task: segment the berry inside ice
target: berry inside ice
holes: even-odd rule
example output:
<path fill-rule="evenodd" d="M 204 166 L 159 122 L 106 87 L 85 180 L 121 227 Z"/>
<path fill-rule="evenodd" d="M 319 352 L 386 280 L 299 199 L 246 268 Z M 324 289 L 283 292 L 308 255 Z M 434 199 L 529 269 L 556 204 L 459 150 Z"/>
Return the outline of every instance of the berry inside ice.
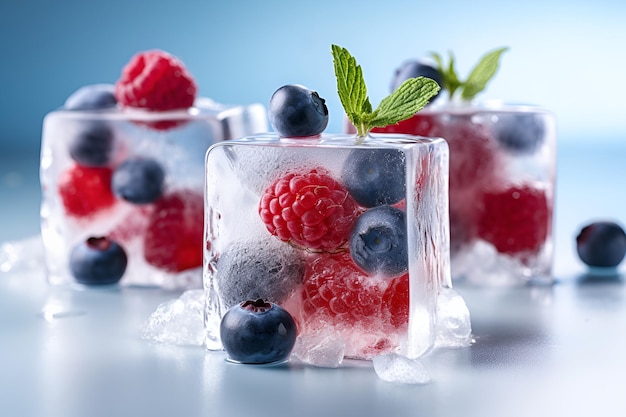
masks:
<path fill-rule="evenodd" d="M 117 242 L 113 241 L 106 237 L 91 237 L 75 246 L 71 252 L 69 262 L 69 266 L 72 274 L 78 283 L 89 285 L 107 285 L 117 283 L 122 277 L 126 269 L 128 260 L 126 252 Z"/>
<path fill-rule="evenodd" d="M 112 188 L 115 195 L 131 203 L 138 204 L 145 204 L 150 203 L 158 199 L 161 195 L 163 190 L 165 175 L 164 169 L 158 161 L 151 158 L 133 157 L 124 161 L 114 172 L 112 178 Z"/>

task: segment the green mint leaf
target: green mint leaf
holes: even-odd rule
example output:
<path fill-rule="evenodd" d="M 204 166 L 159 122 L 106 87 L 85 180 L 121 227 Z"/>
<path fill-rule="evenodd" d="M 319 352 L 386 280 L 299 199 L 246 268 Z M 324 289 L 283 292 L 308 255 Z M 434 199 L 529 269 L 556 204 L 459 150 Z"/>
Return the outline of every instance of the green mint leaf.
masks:
<path fill-rule="evenodd" d="M 355 58 L 346 49 L 335 45 L 331 46 L 335 73 L 337 81 L 337 90 L 346 115 L 356 128 L 358 137 L 365 137 L 375 127 L 383 127 L 397 123 L 410 117 L 423 108 L 429 101 L 440 90 L 440 86 L 433 80 L 423 77 L 414 78 L 405 81 L 391 94 L 380 102 L 376 110 L 372 111 L 372 106 L 367 94 L 366 87 L 361 68 L 356 62 Z"/>
<path fill-rule="evenodd" d="M 497 71 L 499 64 L 500 56 L 509 49 L 505 47 L 503 48 L 499 48 L 484 55 L 468 76 L 467 80 L 463 84 L 463 88 L 461 96 L 463 100 L 470 101 L 479 93 L 484 90 L 488 82 L 490 81 Z"/>
<path fill-rule="evenodd" d="M 431 98 L 440 90 L 440 86 L 434 81 L 425 77 L 419 77 L 406 80 L 392 93 L 381 101 L 379 105 L 368 122 L 371 127 L 383 127 L 397 123 L 406 119 L 412 116 L 426 106 Z"/>
<path fill-rule="evenodd" d="M 442 57 L 437 53 L 431 53 L 431 55 L 435 61 L 438 70 L 442 77 L 443 82 L 442 88 L 446 90 L 448 93 L 449 100 L 453 98 L 456 91 L 462 84 L 457 75 L 455 67 L 455 59 L 453 54 L 450 50 L 449 55 L 449 63 L 446 69 L 444 65 Z"/>
<path fill-rule="evenodd" d="M 337 88 L 340 100 L 348 118 L 357 129 L 360 135 L 364 120 L 368 114 L 372 112 L 372 107 L 368 97 L 361 67 L 357 64 L 355 59 L 346 49 L 335 45 L 331 45 L 335 73 L 337 81 Z"/>

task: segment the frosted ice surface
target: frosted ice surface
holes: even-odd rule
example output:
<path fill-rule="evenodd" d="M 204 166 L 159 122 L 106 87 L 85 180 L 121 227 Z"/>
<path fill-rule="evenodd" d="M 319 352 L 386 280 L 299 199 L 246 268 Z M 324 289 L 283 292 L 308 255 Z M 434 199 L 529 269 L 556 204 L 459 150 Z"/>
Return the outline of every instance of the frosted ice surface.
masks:
<path fill-rule="evenodd" d="M 470 313 L 463 299 L 453 288 L 442 288 L 438 296 L 437 314 L 436 337 L 435 346 L 440 347 L 461 347 L 468 346 L 472 343 Z"/>
<path fill-rule="evenodd" d="M 330 368 L 336 368 L 342 363 L 345 352 L 345 343 L 338 337 L 331 332 L 319 332 L 321 333 L 308 334 L 299 336 L 294 347 L 293 356 L 302 362 L 314 366 Z"/>
<path fill-rule="evenodd" d="M 517 271 L 524 269 L 520 262 L 512 257 L 500 254 L 493 245 L 483 241 L 478 240 L 470 247 L 452 259 L 451 267 L 453 277 L 461 277 L 471 284 L 490 286 L 511 286 L 520 284 L 520 278 Z"/>
<path fill-rule="evenodd" d="M 43 245 L 40 234 L 26 239 L 5 242 L 0 245 L 0 272 L 31 271 L 39 270 L 44 271 L 44 256 Z"/>
<path fill-rule="evenodd" d="M 204 294 L 203 290 L 187 290 L 179 298 L 168 301 L 158 306 L 156 310 L 152 313 L 143 329 L 143 338 L 145 339 L 167 344 L 199 346 L 203 344 L 205 335 L 204 330 L 203 316 L 204 304 Z"/>
<path fill-rule="evenodd" d="M 396 353 L 390 353 L 374 357 L 372 361 L 376 373 L 383 381 L 407 384 L 424 384 L 430 382 L 430 377 L 425 367 L 419 359 L 412 359 Z"/>

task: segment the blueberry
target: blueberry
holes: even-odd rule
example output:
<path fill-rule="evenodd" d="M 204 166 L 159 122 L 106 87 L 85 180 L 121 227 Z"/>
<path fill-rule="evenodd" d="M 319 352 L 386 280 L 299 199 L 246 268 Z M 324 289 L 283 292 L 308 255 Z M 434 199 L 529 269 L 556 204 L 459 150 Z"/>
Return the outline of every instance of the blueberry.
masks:
<path fill-rule="evenodd" d="M 345 186 L 356 201 L 364 207 L 371 207 L 389 204 L 394 204 L 405 198 L 406 181 L 405 176 L 406 165 L 404 152 L 394 149 L 354 149 L 347 158 L 342 169 L 342 179 Z"/>
<path fill-rule="evenodd" d="M 270 121 L 275 130 L 283 137 L 305 137 L 318 135 L 323 132 L 328 123 L 328 110 L 324 99 L 319 96 L 318 93 L 300 85 L 290 84 L 282 87 L 275 91 L 270 100 L 268 110 Z"/>
<path fill-rule="evenodd" d="M 267 239 L 260 241 L 240 241 L 232 243 L 221 253 L 216 263 L 214 277 L 217 288 L 224 306 L 229 308 L 243 300 L 263 298 L 277 303 L 281 303 L 286 300 L 303 280 L 305 269 L 304 262 L 299 255 L 296 249 L 275 239 Z"/>
<path fill-rule="evenodd" d="M 106 237 L 90 237 L 73 248 L 70 254 L 69 263 L 70 270 L 72 274 L 77 282 L 86 285 L 107 285 L 117 283 L 121 278 L 126 270 L 127 262 L 127 256 L 125 250 L 116 242 Z"/>
<path fill-rule="evenodd" d="M 590 267 L 617 267 L 622 261 L 626 253 L 626 234 L 621 226 L 612 221 L 600 221 L 591 223 L 582 228 L 576 238 L 577 252 L 581 260 Z"/>
<path fill-rule="evenodd" d="M 496 139 L 504 148 L 517 153 L 532 153 L 543 143 L 545 135 L 545 128 L 543 120 L 540 116 L 532 113 L 518 113 L 514 114 L 503 114 L 499 115 L 497 121 L 494 125 L 494 134 Z"/>
<path fill-rule="evenodd" d="M 67 98 L 63 107 L 68 110 L 94 110 L 112 108 L 116 107 L 117 101 L 114 94 L 115 86 L 111 84 L 94 84 L 81 87 Z"/>
<path fill-rule="evenodd" d="M 435 81 L 441 87 L 443 87 L 443 78 L 438 70 L 433 66 L 425 62 L 416 60 L 405 61 L 395 72 L 390 87 L 392 92 L 396 90 L 405 80 L 412 78 L 416 78 L 421 76 L 429 78 Z M 440 89 L 436 96 L 431 99 L 431 102 L 434 101 L 441 91 Z"/>
<path fill-rule="evenodd" d="M 96 167 L 101 166 L 105 166 L 110 162 L 114 139 L 112 130 L 107 124 L 100 122 L 90 121 L 88 122 L 82 122 L 79 128 L 71 139 L 68 147 L 70 155 L 78 164 L 85 166 L 91 166 Z"/>
<path fill-rule="evenodd" d="M 279 362 L 287 360 L 294 346 L 296 338 L 296 325 L 294 319 L 285 309 L 274 303 L 270 303 L 258 298 L 256 301 L 244 301 L 234 306 L 225 313 L 220 324 L 220 335 L 223 347 L 232 361 L 248 364 L 265 364 Z"/>
<path fill-rule="evenodd" d="M 379 274 L 390 277 L 400 275 L 408 270 L 408 254 L 406 228 L 406 217 L 403 211 L 390 206 L 378 206 L 367 210 L 358 218 L 351 235 L 350 244 L 350 250 L 353 261 L 362 269 L 369 274 Z"/>
<path fill-rule="evenodd" d="M 126 160 L 114 171 L 112 178 L 112 188 L 115 195 L 129 202 L 136 204 L 145 204 L 150 203 L 158 199 L 162 195 L 165 173 L 161 165 L 158 161 L 148 158 L 134 157 Z"/>

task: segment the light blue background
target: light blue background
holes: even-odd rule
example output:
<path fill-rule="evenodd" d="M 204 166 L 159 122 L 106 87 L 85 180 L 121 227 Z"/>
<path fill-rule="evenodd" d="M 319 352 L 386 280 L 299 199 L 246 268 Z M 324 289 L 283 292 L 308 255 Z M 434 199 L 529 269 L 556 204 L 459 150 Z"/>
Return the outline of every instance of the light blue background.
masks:
<path fill-rule="evenodd" d="M 155 0 L 116 0 L 94 2 L 83 0 L 3 0 L 0 6 L 0 148 L 39 150 L 42 117 L 49 111 L 61 105 L 67 96 L 82 85 L 101 82 L 114 83 L 131 55 L 143 49 L 161 48 L 181 57 L 197 80 L 201 94 L 228 104 L 258 102 L 266 104 L 274 90 L 286 83 L 300 83 L 318 91 L 327 101 L 331 114 L 328 132 L 341 130 L 342 110 L 336 93 L 330 48 L 332 42 L 348 48 L 362 66 L 374 106 L 387 94 L 392 71 L 405 59 L 423 56 L 432 51 L 455 51 L 461 75 L 465 76 L 482 53 L 503 45 L 511 48 L 503 57 L 500 71 L 481 98 L 500 98 L 507 101 L 536 103 L 556 113 L 561 140 L 591 139 L 626 139 L 626 107 L 622 101 L 626 91 L 626 3 L 617 0 L 575 1 L 510 1 L 458 0 L 422 2 L 413 0 L 363 1 L 320 0 L 305 2 L 290 0 L 259 1 L 255 0 L 184 0 L 167 2 Z"/>

